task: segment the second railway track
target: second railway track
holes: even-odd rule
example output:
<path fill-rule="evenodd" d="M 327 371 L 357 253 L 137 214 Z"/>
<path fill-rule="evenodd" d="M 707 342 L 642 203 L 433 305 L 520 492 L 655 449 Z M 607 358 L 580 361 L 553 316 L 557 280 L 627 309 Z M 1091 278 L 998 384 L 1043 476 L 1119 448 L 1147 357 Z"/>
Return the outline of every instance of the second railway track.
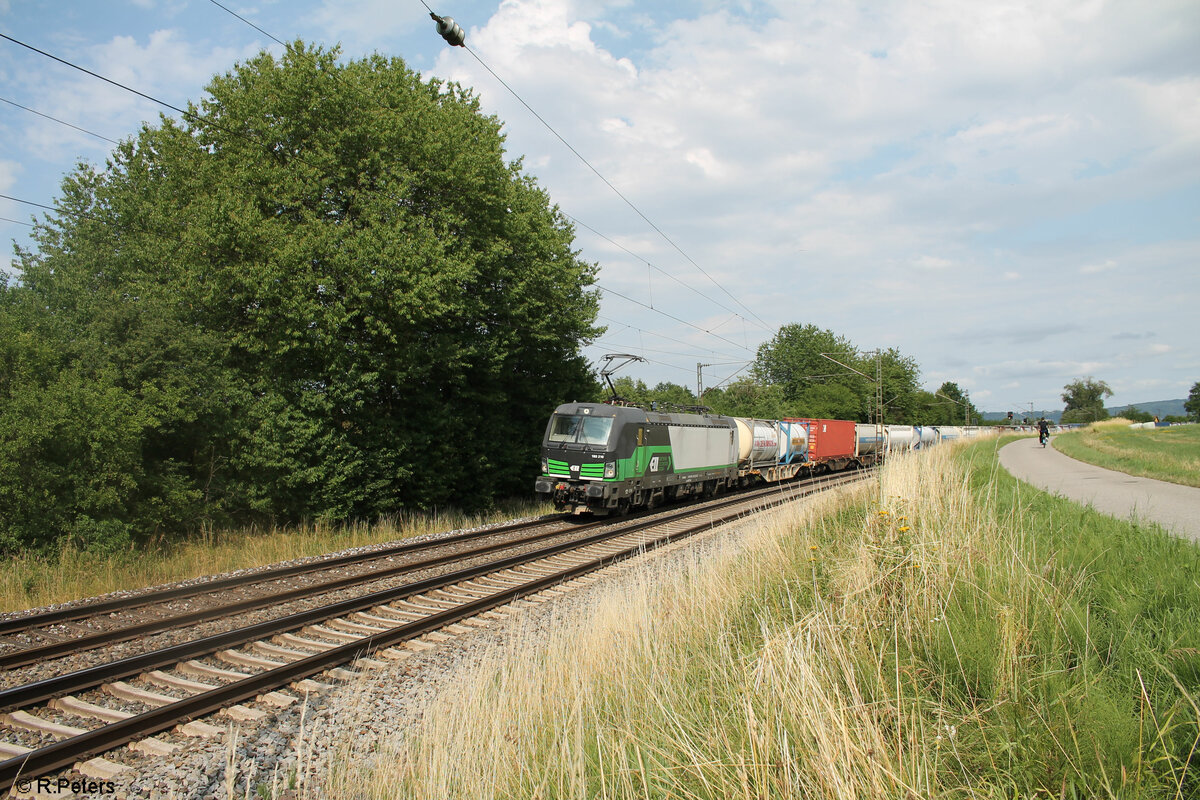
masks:
<path fill-rule="evenodd" d="M 0 789 L 7 789 L 19 777 L 42 775 L 133 741 L 147 752 L 168 752 L 174 745 L 148 738 L 222 709 L 229 715 L 251 718 L 266 712 L 238 705 L 249 701 L 270 706 L 296 701 L 283 690 L 303 691 L 319 687 L 311 678 L 350 662 L 371 663 L 374 657 L 404 658 L 403 646 L 418 647 L 420 637 L 437 637 L 441 628 L 467 630 L 477 616 L 525 596 L 553 593 L 555 585 L 574 580 L 616 561 L 780 503 L 859 478 L 861 474 L 768 489 L 644 519 L 605 524 L 572 539 L 263 622 L 0 691 L 0 724 L 9 738 L 0 745 Z M 193 724 L 193 732 L 203 733 L 206 726 Z"/>
<path fill-rule="evenodd" d="M 172 587 L 123 598 L 0 619 L 0 658 L 0 669 L 10 669 L 159 632 L 318 595 L 510 548 L 526 546 L 557 537 L 571 537 L 607 521 L 578 525 L 559 515 L 416 542 L 406 542 L 374 550 L 266 569 L 205 582 Z"/>

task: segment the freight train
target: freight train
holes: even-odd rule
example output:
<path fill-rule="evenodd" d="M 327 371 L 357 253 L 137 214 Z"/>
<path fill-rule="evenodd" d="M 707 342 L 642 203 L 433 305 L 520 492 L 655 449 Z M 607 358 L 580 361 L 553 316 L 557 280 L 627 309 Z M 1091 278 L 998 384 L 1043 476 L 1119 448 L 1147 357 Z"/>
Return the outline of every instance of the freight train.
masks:
<path fill-rule="evenodd" d="M 668 413 L 628 406 L 594 403 L 569 403 L 557 407 L 547 426 L 541 453 L 541 474 L 535 484 L 535 493 L 553 502 L 557 510 L 600 515 L 653 508 L 665 502 L 692 497 L 712 497 L 725 490 L 761 482 L 778 482 L 805 475 L 874 466 L 890 451 L 924 448 L 942 440 L 977 435 L 977 428 L 859 424 L 852 421 L 798 418 L 771 420 L 731 417 L 705 413 Z"/>

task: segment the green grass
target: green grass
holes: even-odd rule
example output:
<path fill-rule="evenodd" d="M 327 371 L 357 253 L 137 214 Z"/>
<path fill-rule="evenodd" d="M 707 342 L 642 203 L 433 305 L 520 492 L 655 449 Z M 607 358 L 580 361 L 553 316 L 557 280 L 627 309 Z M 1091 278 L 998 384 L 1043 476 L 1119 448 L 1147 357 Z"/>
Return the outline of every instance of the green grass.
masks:
<path fill-rule="evenodd" d="M 1079 460 L 1102 467 L 1126 473 L 1200 488 L 1200 425 L 1175 426 L 1150 430 L 1140 429 L 1134 430 L 1122 425 L 1093 427 L 1060 435 L 1053 440 L 1053 445 L 1063 453 Z"/>
<path fill-rule="evenodd" d="M 728 798 L 968 797 L 1187 798 L 1200 796 L 1196 749 L 1200 736 L 1200 548 L 1161 531 L 1115 520 L 1022 485 L 997 466 L 995 441 L 894 462 L 885 472 L 886 507 L 877 507 L 873 489 L 861 490 L 847 501 L 818 500 L 807 510 L 786 511 L 744 543 L 668 569 L 648 566 L 580 614 L 566 613 L 547 640 L 523 637 L 437 700 L 418 728 L 389 743 L 383 755 L 358 753 L 352 740 L 326 787 L 332 797 Z"/>
<path fill-rule="evenodd" d="M 520 500 L 500 505 L 492 514 L 470 515 L 451 510 L 405 514 L 371 523 L 335 525 L 320 523 L 310 525 L 229 531 L 212 531 L 180 541 L 158 541 L 113 555 L 68 549 L 51 556 L 32 554 L 12 557 L 0 575 L 0 612 L 14 611 L 233 570 L 253 567 L 357 547 L 525 516 L 535 516 L 551 512 L 549 505 Z"/>

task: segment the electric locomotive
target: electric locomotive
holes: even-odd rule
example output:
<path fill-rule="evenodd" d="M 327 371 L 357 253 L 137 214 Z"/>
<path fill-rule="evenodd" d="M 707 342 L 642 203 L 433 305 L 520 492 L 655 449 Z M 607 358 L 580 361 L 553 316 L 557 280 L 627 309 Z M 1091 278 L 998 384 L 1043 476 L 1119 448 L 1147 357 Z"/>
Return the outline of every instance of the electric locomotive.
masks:
<path fill-rule="evenodd" d="M 633 407 L 594 403 L 572 403 L 559 406 L 549 421 L 543 442 L 541 473 L 535 484 L 536 493 L 551 498 L 557 508 L 578 513 L 623 513 L 632 508 L 653 508 L 665 501 L 698 495 L 710 496 L 737 482 L 739 474 L 736 423 L 732 418 L 707 414 L 661 413 Z"/>

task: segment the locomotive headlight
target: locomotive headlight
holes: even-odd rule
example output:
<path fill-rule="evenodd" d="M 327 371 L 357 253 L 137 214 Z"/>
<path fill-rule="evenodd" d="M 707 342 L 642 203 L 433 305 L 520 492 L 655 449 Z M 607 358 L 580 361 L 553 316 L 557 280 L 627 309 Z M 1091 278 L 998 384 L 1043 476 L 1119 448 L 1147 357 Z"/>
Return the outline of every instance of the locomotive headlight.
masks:
<path fill-rule="evenodd" d="M 541 474 L 548 474 L 548 465 L 546 457 L 541 457 Z"/>
<path fill-rule="evenodd" d="M 609 479 L 616 477 L 616 462 L 609 462 L 605 464 L 604 471 L 604 478 Z"/>

